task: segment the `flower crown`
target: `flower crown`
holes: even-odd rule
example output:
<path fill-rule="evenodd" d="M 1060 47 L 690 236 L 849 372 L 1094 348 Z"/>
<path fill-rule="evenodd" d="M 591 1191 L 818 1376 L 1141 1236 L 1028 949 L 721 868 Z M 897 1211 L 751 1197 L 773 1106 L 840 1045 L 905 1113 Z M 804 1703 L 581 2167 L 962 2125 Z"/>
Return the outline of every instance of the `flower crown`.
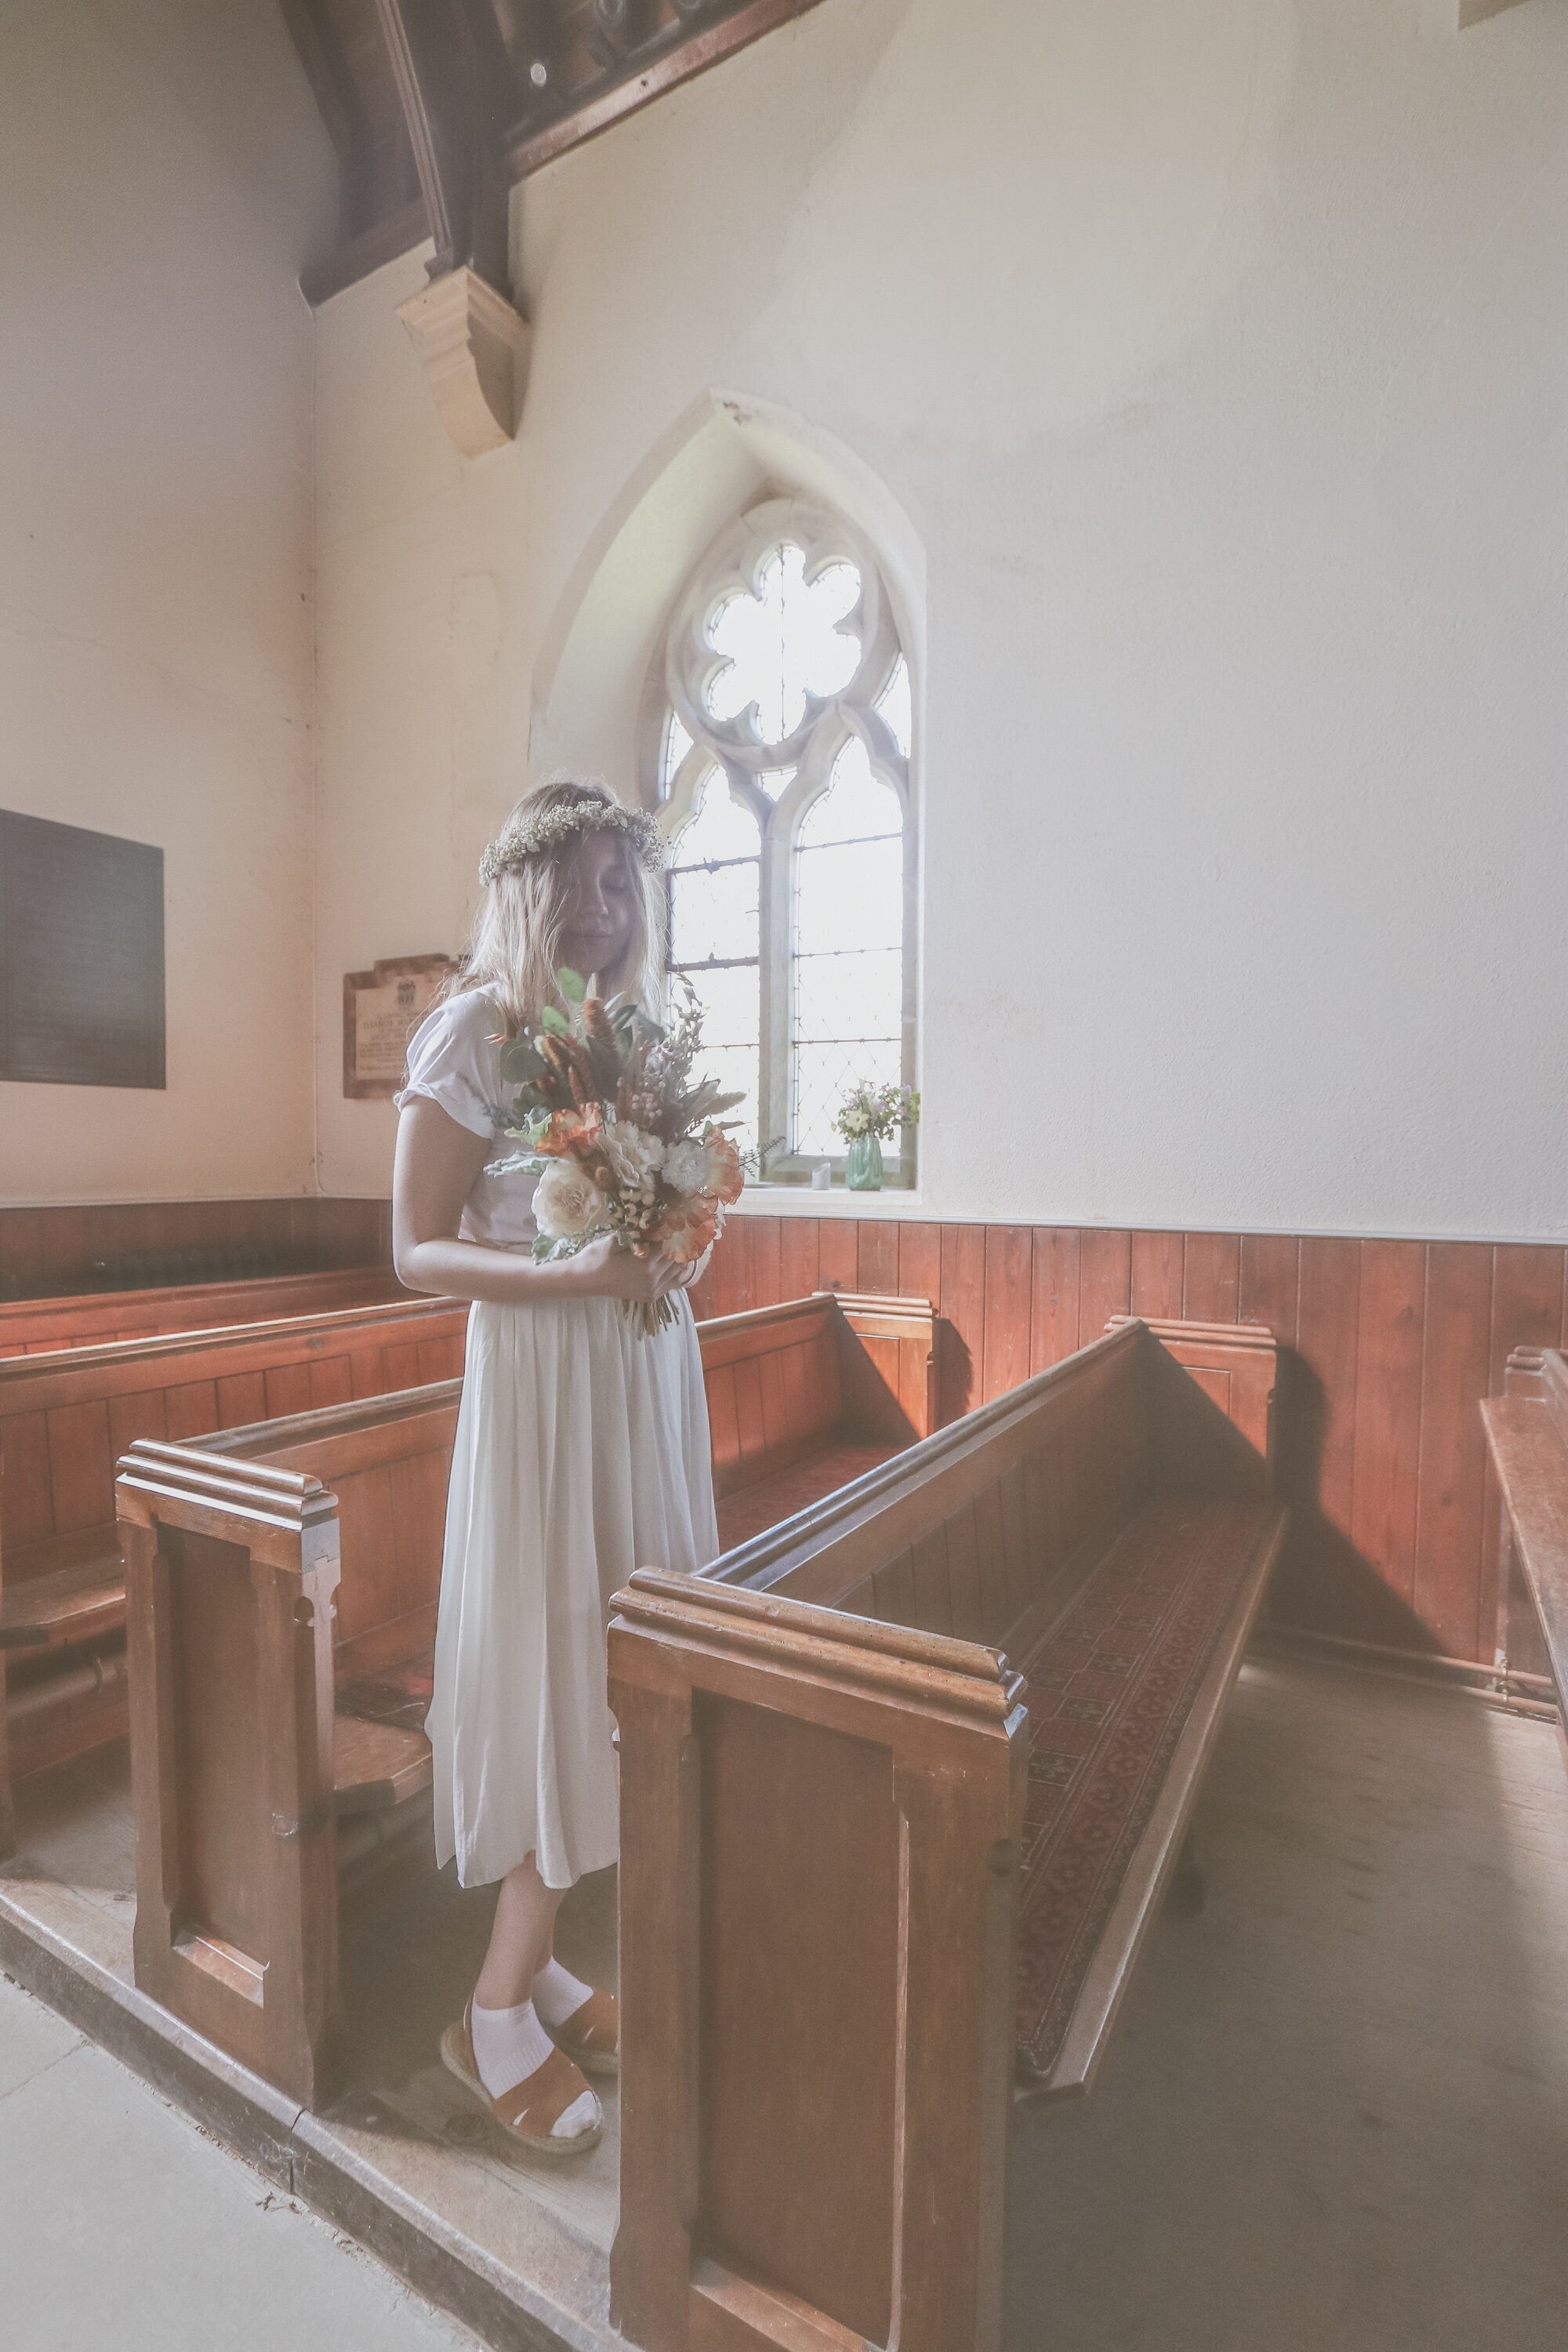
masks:
<path fill-rule="evenodd" d="M 502 872 L 514 869 L 526 858 L 553 851 L 573 836 L 588 831 L 615 830 L 624 835 L 633 853 L 650 873 L 662 873 L 665 861 L 664 845 L 654 821 L 645 811 L 628 809 L 617 802 L 586 799 L 527 814 L 510 823 L 482 852 L 479 871 L 482 883 L 491 885 Z"/>

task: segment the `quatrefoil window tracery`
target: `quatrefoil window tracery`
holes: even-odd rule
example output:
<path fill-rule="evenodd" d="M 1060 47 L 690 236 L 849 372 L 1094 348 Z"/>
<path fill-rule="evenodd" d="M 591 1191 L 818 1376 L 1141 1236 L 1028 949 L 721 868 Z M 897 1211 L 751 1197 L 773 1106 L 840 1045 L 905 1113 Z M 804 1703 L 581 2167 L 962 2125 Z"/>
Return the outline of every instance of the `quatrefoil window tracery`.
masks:
<path fill-rule="evenodd" d="M 711 547 L 677 607 L 666 644 L 658 785 L 662 824 L 672 841 L 672 960 L 704 997 L 711 1059 L 753 1100 L 765 1173 L 788 1177 L 844 1149 L 829 1125 L 840 1094 L 858 1079 L 913 1083 L 914 845 L 910 800 L 910 700 L 909 671 L 874 555 L 841 517 L 811 501 L 771 498 L 740 517 Z M 913 1181 L 911 1140 L 894 1180 Z"/>

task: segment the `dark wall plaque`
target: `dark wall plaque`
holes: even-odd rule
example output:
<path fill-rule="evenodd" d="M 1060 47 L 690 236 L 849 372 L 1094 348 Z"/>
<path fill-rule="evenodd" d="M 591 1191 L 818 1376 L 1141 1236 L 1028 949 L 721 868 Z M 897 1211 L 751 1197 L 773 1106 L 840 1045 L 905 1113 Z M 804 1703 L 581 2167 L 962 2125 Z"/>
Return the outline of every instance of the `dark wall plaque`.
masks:
<path fill-rule="evenodd" d="M 0 1079 L 149 1088 L 165 1086 L 163 849 L 52 821 L 0 810 Z"/>

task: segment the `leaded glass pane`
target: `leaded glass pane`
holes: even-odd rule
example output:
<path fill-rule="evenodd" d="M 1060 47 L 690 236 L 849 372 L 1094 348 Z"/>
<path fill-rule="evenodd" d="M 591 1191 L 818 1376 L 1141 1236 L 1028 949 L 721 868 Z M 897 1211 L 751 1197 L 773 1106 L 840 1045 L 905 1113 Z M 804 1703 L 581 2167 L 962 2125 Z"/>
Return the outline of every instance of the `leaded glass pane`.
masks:
<path fill-rule="evenodd" d="M 798 956 L 795 974 L 795 1030 L 804 1040 L 824 1040 L 852 1034 L 893 1038 L 900 1033 L 902 1007 L 902 955 L 895 949 L 867 951 L 850 950 L 844 952 Z"/>
<path fill-rule="evenodd" d="M 670 877 L 671 909 L 671 961 L 679 965 L 755 958 L 758 953 L 758 865 L 752 860 L 722 866 L 674 871 Z"/>
<path fill-rule="evenodd" d="M 794 1150 L 811 1156 L 842 1156 L 846 1143 L 834 1130 L 831 1123 L 845 1093 L 859 1082 L 899 1084 L 900 1076 L 900 1047 L 897 1038 L 797 1043 L 792 1059 L 792 1123 Z"/>
<path fill-rule="evenodd" d="M 760 1034 L 760 984 L 757 962 L 713 967 L 696 966 L 682 973 L 689 982 L 702 1009 L 704 1046 L 757 1046 Z"/>
<path fill-rule="evenodd" d="M 894 948 L 902 942 L 902 842 L 898 837 L 799 850 L 796 860 L 795 947 L 796 954 L 822 953 L 844 948 Z"/>
<path fill-rule="evenodd" d="M 679 867 L 757 856 L 760 845 L 757 822 L 751 810 L 732 800 L 725 777 L 714 770 L 701 787 L 693 815 L 676 837 L 672 864 Z"/>
<path fill-rule="evenodd" d="M 781 743 L 803 721 L 808 692 L 826 698 L 841 692 L 853 677 L 859 660 L 858 638 L 837 626 L 859 597 L 859 576 L 847 562 L 832 565 L 814 583 L 805 582 L 804 551 L 786 541 L 765 562 L 757 577 L 757 594 L 739 591 L 725 600 L 710 622 L 709 640 L 728 663 L 706 688 L 709 712 L 718 721 L 731 720 L 754 703 L 757 737 L 763 744 Z"/>
<path fill-rule="evenodd" d="M 757 1045 L 710 1045 L 705 1034 L 699 1067 L 701 1076 L 716 1080 L 725 1091 L 742 1094 L 745 1100 L 721 1117 L 737 1147 L 743 1154 L 755 1151 L 758 1142 L 759 1103 L 759 1053 Z"/>
<path fill-rule="evenodd" d="M 834 761 L 829 786 L 811 805 L 801 824 L 799 837 L 802 847 L 894 835 L 901 832 L 901 812 L 896 793 L 873 774 L 866 746 L 856 737 L 846 744 Z"/>

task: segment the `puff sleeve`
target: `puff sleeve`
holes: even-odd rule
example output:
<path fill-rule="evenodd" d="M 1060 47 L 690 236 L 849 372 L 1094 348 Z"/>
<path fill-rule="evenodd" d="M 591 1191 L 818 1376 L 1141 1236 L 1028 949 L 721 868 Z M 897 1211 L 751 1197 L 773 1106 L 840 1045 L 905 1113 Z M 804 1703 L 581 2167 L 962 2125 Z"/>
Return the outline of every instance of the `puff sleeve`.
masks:
<path fill-rule="evenodd" d="M 480 990 L 470 990 L 446 999 L 428 1013 L 408 1046 L 406 1085 L 394 1098 L 399 1111 L 415 1097 L 431 1099 L 464 1128 L 489 1139 L 498 1132 L 501 1087 L 498 1039 L 505 1025 L 499 1010 Z"/>

